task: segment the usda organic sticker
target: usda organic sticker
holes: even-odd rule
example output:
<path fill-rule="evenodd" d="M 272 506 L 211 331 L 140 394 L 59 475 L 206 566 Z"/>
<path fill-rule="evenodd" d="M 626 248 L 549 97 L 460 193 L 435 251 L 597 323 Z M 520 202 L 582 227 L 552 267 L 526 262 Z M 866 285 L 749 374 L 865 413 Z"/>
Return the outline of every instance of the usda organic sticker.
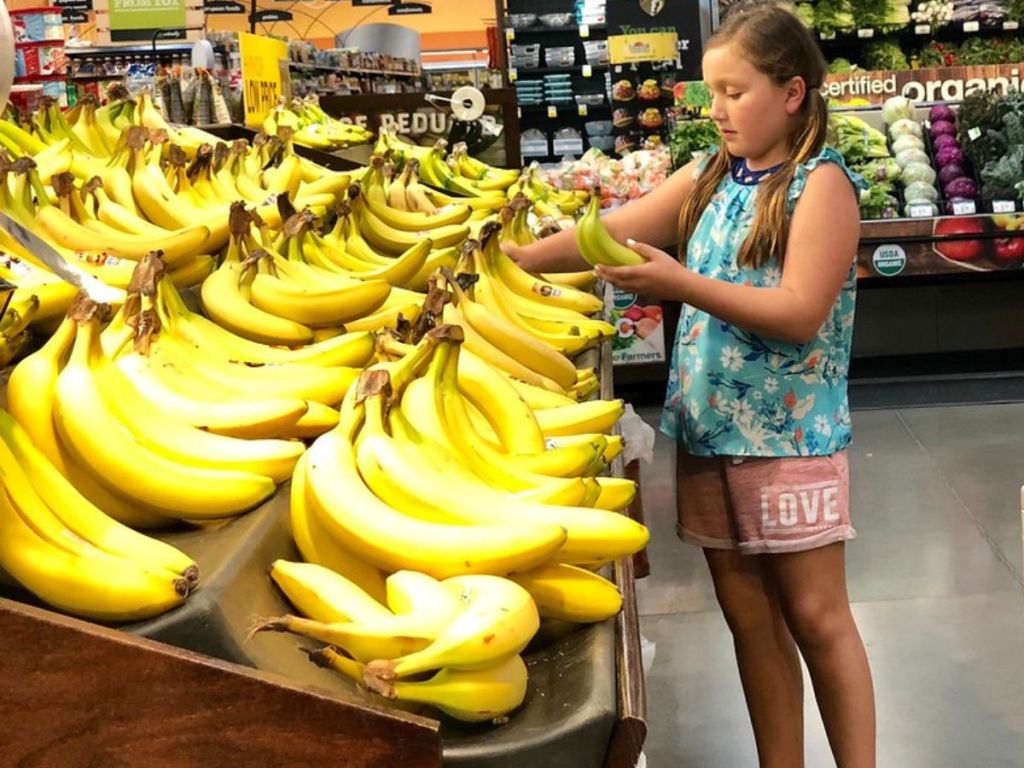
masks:
<path fill-rule="evenodd" d="M 905 251 L 900 245 L 883 245 L 876 249 L 872 258 L 873 267 L 878 274 L 888 277 L 896 276 L 904 270 L 907 262 L 907 256 Z"/>

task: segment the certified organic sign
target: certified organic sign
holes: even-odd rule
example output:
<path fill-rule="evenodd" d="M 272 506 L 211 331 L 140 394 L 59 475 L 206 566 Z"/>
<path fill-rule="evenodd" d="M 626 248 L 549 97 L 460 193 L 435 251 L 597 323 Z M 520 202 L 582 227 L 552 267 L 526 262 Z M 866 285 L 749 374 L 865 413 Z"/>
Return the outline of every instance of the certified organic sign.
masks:
<path fill-rule="evenodd" d="M 907 255 L 904 249 L 899 245 L 892 244 L 879 246 L 872 255 L 872 264 L 877 273 L 886 277 L 896 276 L 903 271 L 907 263 Z"/>
<path fill-rule="evenodd" d="M 116 41 L 146 39 L 150 39 L 154 31 L 180 29 L 186 25 L 186 9 L 184 0 L 109 0 L 109 20 L 112 40 Z"/>

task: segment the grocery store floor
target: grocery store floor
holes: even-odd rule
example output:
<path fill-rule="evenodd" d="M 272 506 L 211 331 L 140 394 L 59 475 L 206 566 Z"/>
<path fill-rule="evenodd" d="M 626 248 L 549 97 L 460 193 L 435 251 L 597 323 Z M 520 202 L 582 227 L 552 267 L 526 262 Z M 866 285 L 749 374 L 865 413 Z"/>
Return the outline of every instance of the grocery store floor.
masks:
<path fill-rule="evenodd" d="M 860 536 L 848 546 L 848 574 L 854 610 L 871 659 L 877 692 L 880 768 L 1021 768 L 1024 764 L 1024 588 L 1020 496 L 1024 473 L 1024 404 L 1000 403 L 937 407 L 890 407 L 855 410 L 855 443 L 851 451 L 853 517 Z M 653 668 L 647 680 L 649 733 L 645 750 L 649 768 L 746 768 L 758 765 L 727 629 L 718 609 L 700 551 L 677 540 L 674 533 L 673 446 L 659 433 L 654 464 L 642 466 L 643 502 L 653 536 L 649 551 L 651 576 L 637 583 L 642 635 L 655 644 Z M 812 698 L 807 695 L 807 768 L 834 765 Z M 656 425 L 658 408 L 640 408 L 644 420 Z M 874 406 L 886 398 L 863 397 L 860 402 Z"/>

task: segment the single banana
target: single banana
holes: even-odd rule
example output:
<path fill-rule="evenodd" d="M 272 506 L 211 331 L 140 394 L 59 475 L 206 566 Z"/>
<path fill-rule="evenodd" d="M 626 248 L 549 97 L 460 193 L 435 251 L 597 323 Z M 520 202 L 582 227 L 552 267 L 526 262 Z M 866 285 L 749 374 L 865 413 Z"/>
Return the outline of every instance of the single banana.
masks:
<path fill-rule="evenodd" d="M 546 437 L 577 435 L 583 433 L 609 434 L 624 412 L 623 400 L 593 400 L 561 407 L 546 409 L 535 412 L 539 426 Z"/>
<path fill-rule="evenodd" d="M 527 591 L 512 581 L 496 576 L 478 574 L 451 577 L 443 582 L 463 604 L 462 610 L 429 645 L 422 649 L 399 657 L 370 661 L 364 672 L 364 679 L 371 690 L 380 690 L 380 684 L 428 671 L 448 668 L 464 670 L 486 669 L 509 657 L 518 655 L 535 635 L 540 624 L 536 606 Z"/>
<path fill-rule="evenodd" d="M 349 579 L 323 566 L 311 563 L 298 563 L 279 559 L 273 562 L 270 569 L 270 576 L 292 604 L 305 616 L 319 622 L 328 623 L 352 622 L 359 623 L 370 622 L 392 616 L 391 612 Z"/>
<path fill-rule="evenodd" d="M 306 478 L 305 454 L 297 464 L 290 489 L 290 529 L 300 554 L 307 563 L 323 567 L 352 583 L 380 605 L 386 601 L 386 592 L 384 576 L 379 569 L 364 562 L 352 552 L 345 548 L 327 531 L 309 500 Z M 354 615 L 347 618 L 353 620 L 362 620 Z"/>
<path fill-rule="evenodd" d="M 527 572 L 514 574 L 508 577 L 524 588 L 534 600 L 541 618 L 579 623 L 591 623 L 603 621 L 617 614 L 622 607 L 622 597 L 617 587 L 599 575 L 581 568 L 560 563 L 549 563 Z"/>
<path fill-rule="evenodd" d="M 287 346 L 308 344 L 313 341 L 312 330 L 307 326 L 258 309 L 251 302 L 251 287 L 244 279 L 244 269 L 238 262 L 226 261 L 204 281 L 201 291 L 203 306 L 208 316 L 221 327 L 250 340 L 266 344 Z"/>

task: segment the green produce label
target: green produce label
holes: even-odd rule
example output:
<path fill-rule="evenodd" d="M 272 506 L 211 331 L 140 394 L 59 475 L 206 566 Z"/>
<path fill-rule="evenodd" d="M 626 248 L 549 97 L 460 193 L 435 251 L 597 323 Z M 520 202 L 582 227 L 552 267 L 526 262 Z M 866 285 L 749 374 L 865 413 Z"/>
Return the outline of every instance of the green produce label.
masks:
<path fill-rule="evenodd" d="M 898 245 L 882 245 L 875 250 L 872 259 L 872 264 L 876 272 L 882 276 L 891 277 L 900 274 L 907 265 L 907 255 L 904 249 Z"/>
<path fill-rule="evenodd" d="M 126 30 L 154 30 L 183 28 L 186 23 L 186 12 L 184 0 L 110 0 L 110 27 L 111 31 Z"/>

